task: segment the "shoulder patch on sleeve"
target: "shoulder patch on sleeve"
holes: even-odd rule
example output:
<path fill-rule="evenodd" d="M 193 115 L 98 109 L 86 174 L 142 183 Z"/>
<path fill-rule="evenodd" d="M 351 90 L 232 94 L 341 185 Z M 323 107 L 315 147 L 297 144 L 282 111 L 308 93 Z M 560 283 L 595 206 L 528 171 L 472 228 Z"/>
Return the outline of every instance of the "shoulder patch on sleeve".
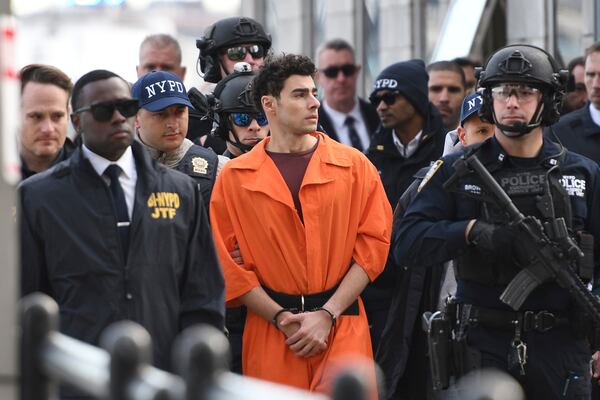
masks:
<path fill-rule="evenodd" d="M 423 188 L 428 182 L 435 174 L 437 172 L 444 162 L 443 160 L 437 160 L 436 162 L 432 164 L 419 186 L 416 192 L 420 192 Z"/>

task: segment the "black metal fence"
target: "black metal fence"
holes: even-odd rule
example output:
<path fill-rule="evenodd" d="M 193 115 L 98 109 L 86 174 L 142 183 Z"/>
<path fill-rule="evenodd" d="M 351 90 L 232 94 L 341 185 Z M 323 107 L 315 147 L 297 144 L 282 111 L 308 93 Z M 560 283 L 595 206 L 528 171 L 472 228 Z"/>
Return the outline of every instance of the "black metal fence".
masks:
<path fill-rule="evenodd" d="M 205 326 L 192 327 L 182 332 L 174 344 L 173 355 L 175 374 L 159 370 L 151 365 L 152 349 L 150 336 L 144 328 L 132 321 L 122 321 L 109 326 L 100 337 L 100 348 L 76 340 L 58 332 L 59 314 L 57 304 L 48 296 L 37 293 L 28 296 L 22 300 L 21 307 L 22 340 L 21 345 L 21 400 L 44 400 L 53 399 L 57 396 L 59 383 L 66 383 L 95 398 L 110 400 L 284 400 L 329 400 L 326 396 L 234 374 L 227 371 L 229 352 L 228 342 L 224 335 L 213 328 Z M 348 370 L 337 377 L 333 390 L 333 400 L 367 400 L 369 389 L 364 378 L 356 371 Z"/>

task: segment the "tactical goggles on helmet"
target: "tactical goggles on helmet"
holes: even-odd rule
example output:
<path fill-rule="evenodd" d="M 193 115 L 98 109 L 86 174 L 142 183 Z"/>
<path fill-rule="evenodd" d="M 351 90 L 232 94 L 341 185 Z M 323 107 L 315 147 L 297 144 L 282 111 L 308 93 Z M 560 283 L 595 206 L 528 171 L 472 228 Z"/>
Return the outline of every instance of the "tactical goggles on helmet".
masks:
<path fill-rule="evenodd" d="M 372 105 L 376 107 L 379 106 L 380 102 L 383 101 L 386 105 L 390 106 L 393 105 L 401 94 L 400 92 L 395 91 L 393 92 L 388 92 L 381 94 L 374 94 L 369 97 L 369 99 Z"/>
<path fill-rule="evenodd" d="M 73 112 L 77 114 L 86 111 L 90 111 L 94 119 L 98 122 L 109 122 L 113 115 L 116 108 L 123 117 L 128 118 L 135 116 L 139 109 L 138 99 L 124 99 L 122 100 L 109 101 L 97 103 L 86 107 L 79 108 Z"/>
<path fill-rule="evenodd" d="M 237 46 L 226 49 L 225 53 L 231 61 L 240 61 L 245 60 L 246 54 L 250 53 L 253 59 L 263 58 L 265 54 L 264 47 L 258 44 L 252 44 L 254 45 L 241 46 Z"/>
<path fill-rule="evenodd" d="M 513 84 L 507 83 L 497 85 L 491 88 L 491 92 L 493 99 L 503 102 L 506 102 L 510 97 L 514 95 L 519 103 L 523 104 L 539 100 L 540 90 L 537 88 L 522 84 Z"/>
<path fill-rule="evenodd" d="M 356 71 L 358 67 L 353 64 L 346 64 L 339 66 L 331 66 L 321 70 L 324 75 L 329 78 L 336 78 L 341 70 L 345 77 L 353 76 Z"/>
<path fill-rule="evenodd" d="M 268 124 L 268 121 L 263 113 L 231 113 L 232 120 L 235 125 L 241 127 L 246 127 L 250 125 L 253 119 L 255 119 L 259 126 L 264 126 Z"/>

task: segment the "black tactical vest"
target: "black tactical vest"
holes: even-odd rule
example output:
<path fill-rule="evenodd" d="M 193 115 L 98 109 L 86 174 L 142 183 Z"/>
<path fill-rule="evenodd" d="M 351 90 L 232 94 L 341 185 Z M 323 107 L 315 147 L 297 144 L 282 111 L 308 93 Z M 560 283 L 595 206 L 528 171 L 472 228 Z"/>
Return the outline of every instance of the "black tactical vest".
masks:
<path fill-rule="evenodd" d="M 543 222 L 553 217 L 564 217 L 567 227 L 571 229 L 572 217 L 571 206 L 568 194 L 559 182 L 561 176 L 559 168 L 552 168 L 557 163 L 557 159 L 547 159 L 540 164 L 528 162 L 520 164 L 510 161 L 504 164 L 492 164 L 488 169 L 519 210 L 526 216 L 534 216 Z M 482 254 L 477 247 L 470 247 L 457 260 L 457 278 L 467 281 L 471 281 L 490 286 L 503 286 L 510 282 L 514 277 L 525 265 L 519 265 L 518 260 L 493 260 L 487 255 Z M 486 198 L 484 191 L 483 196 L 477 196 L 479 203 L 479 214 L 477 219 L 496 224 L 507 224 L 509 220 L 507 214 Z M 461 179 L 456 190 L 460 193 L 462 188 L 482 187 L 480 180 L 474 173 Z M 475 197 L 466 193 L 470 197 Z"/>
<path fill-rule="evenodd" d="M 210 201 L 210 198 L 216 177 L 218 162 L 218 157 L 213 151 L 197 145 L 193 145 L 184 156 L 179 164 L 174 169 L 184 173 L 194 179 L 199 185 L 207 213 Z"/>

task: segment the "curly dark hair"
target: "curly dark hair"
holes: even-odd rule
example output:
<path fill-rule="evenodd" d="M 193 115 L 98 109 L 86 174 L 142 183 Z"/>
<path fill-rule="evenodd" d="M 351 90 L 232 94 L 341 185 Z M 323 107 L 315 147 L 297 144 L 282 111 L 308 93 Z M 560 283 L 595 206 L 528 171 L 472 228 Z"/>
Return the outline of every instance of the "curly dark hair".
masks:
<path fill-rule="evenodd" d="M 260 67 L 259 71 L 252 84 L 253 90 L 253 100 L 257 109 L 262 110 L 261 97 L 267 95 L 272 95 L 278 99 L 286 80 L 293 75 L 310 76 L 314 78 L 316 71 L 316 67 L 310 58 L 302 55 L 288 54 L 281 55 L 273 55 L 266 58 L 264 64 Z"/>

